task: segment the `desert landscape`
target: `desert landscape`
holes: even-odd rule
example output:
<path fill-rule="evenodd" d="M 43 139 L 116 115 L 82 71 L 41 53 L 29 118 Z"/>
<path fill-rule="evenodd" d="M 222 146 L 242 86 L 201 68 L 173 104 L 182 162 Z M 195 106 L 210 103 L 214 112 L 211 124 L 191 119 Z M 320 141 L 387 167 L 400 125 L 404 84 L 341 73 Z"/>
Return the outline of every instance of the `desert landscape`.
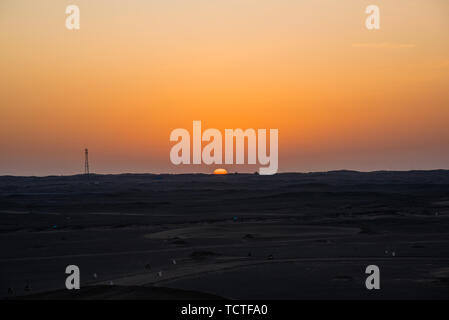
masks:
<path fill-rule="evenodd" d="M 0 176 L 0 297 L 10 299 L 229 299 L 449 299 L 449 171 L 435 170 L 431 171 L 374 172 L 338 171 L 315 173 L 285 173 L 269 176 L 250 174 L 207 175 L 203 174 L 161 175 L 149 174 L 89 175 L 34 177 Z M 381 290 L 370 290 L 365 287 L 365 267 L 373 264 L 379 266 L 381 273 Z M 66 265 L 78 265 L 81 272 L 81 290 L 65 290 Z"/>

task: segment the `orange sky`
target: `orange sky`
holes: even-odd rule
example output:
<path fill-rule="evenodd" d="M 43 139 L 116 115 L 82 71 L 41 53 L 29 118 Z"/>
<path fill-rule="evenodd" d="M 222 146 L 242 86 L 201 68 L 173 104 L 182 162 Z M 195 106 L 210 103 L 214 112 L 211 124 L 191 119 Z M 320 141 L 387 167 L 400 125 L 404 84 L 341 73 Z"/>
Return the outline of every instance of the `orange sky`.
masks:
<path fill-rule="evenodd" d="M 214 167 L 175 167 L 169 161 L 170 131 L 181 127 L 191 130 L 193 120 L 201 120 L 204 128 L 279 128 L 279 171 L 324 171 L 338 169 L 372 170 L 449 168 L 449 2 L 445 0 L 421 0 L 371 1 L 355 0 L 152 0 L 70 0 L 2 0 L 0 4 L 0 174 L 29 175 L 65 174 L 80 173 L 83 169 L 83 148 L 89 147 L 92 171 L 99 173 L 213 171 Z M 65 6 L 76 3 L 81 9 L 81 30 L 71 32 L 65 28 Z M 366 5 L 377 4 L 381 10 L 381 30 L 369 31 L 364 27 Z"/>

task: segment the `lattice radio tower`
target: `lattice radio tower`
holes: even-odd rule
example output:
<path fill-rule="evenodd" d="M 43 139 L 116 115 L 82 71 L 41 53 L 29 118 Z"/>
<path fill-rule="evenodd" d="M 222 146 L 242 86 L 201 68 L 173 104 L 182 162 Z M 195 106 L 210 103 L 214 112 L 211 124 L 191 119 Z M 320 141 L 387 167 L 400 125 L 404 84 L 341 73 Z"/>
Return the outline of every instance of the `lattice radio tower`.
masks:
<path fill-rule="evenodd" d="M 88 178 L 89 176 L 89 167 L 88 154 L 88 150 L 86 147 L 85 152 L 85 173 L 87 176 Z"/>

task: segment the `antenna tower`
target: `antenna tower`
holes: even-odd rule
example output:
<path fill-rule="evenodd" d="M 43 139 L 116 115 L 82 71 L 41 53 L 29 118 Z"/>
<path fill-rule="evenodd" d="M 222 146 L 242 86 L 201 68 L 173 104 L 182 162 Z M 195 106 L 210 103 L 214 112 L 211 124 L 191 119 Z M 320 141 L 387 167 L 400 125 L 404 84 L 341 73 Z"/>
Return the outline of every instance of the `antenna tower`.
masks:
<path fill-rule="evenodd" d="M 88 150 L 86 147 L 85 152 L 85 173 L 88 177 L 89 175 L 89 167 L 88 154 Z"/>

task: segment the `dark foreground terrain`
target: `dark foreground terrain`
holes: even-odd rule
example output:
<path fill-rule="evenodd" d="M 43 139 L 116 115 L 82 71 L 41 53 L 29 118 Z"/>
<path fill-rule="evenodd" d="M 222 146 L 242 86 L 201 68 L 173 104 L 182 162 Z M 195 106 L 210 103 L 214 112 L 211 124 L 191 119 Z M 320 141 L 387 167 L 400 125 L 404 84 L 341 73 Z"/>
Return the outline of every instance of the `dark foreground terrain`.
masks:
<path fill-rule="evenodd" d="M 115 299 L 138 298 L 161 299 L 217 298 L 242 299 L 334 299 L 359 298 L 364 299 L 449 298 L 449 171 L 371 172 L 336 171 L 325 173 L 295 174 L 279 174 L 274 176 L 238 175 L 217 176 L 201 175 L 103 175 L 52 177 L 0 177 L 0 298 L 11 298 L 22 296 L 33 298 L 86 298 Z M 82 291 L 65 291 L 65 266 L 74 264 L 80 267 Z M 365 267 L 372 264 L 379 265 L 381 272 L 381 289 L 369 291 L 365 288 Z"/>

